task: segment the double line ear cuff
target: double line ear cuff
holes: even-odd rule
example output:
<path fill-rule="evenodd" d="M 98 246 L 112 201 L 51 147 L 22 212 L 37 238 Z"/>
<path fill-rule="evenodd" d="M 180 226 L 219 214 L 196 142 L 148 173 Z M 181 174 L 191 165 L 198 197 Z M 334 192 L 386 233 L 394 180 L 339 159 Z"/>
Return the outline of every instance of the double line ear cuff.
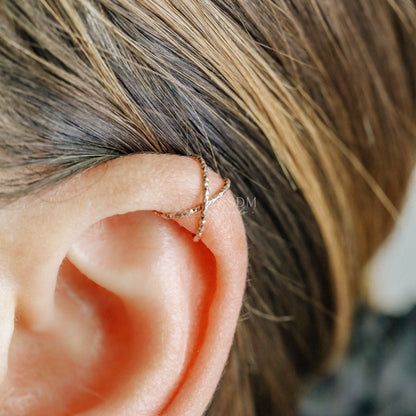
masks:
<path fill-rule="evenodd" d="M 194 242 L 198 242 L 201 238 L 206 222 L 206 216 L 208 208 L 225 194 L 230 187 L 230 180 L 227 178 L 224 179 L 224 183 L 222 188 L 210 199 L 209 192 L 209 186 L 208 169 L 205 161 L 200 155 L 190 155 L 189 157 L 199 162 L 202 171 L 203 187 L 203 200 L 201 204 L 192 208 L 180 212 L 172 213 L 164 213 L 157 211 L 153 211 L 157 214 L 167 219 L 172 219 L 186 217 L 201 211 L 198 229 L 193 239 Z"/>

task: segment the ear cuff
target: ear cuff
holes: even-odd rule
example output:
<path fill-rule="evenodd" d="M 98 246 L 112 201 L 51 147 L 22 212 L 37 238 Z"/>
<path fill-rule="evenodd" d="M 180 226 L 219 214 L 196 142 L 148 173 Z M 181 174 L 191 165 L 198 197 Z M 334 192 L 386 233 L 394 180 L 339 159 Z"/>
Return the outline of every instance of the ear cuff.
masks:
<path fill-rule="evenodd" d="M 222 188 L 210 199 L 209 192 L 209 186 L 208 169 L 205 161 L 200 155 L 190 155 L 189 157 L 197 161 L 201 167 L 203 182 L 203 200 L 201 204 L 192 208 L 180 212 L 172 213 L 165 213 L 157 211 L 153 211 L 157 214 L 167 219 L 171 219 L 180 218 L 192 215 L 200 211 L 201 211 L 198 229 L 193 239 L 194 242 L 198 242 L 201 238 L 206 222 L 206 216 L 208 208 L 225 194 L 230 187 L 230 181 L 228 178 L 224 178 L 224 183 Z"/>

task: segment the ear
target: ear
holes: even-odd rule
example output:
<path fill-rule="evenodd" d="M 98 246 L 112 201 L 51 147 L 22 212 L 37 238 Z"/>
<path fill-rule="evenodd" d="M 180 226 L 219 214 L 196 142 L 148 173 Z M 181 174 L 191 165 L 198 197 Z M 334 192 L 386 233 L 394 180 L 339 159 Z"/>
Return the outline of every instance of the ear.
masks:
<path fill-rule="evenodd" d="M 200 204 L 203 198 L 201 168 L 195 160 L 183 156 L 142 154 L 117 159 L 83 173 L 36 199 L 26 199 L 0 212 L 1 244 L 0 260 L 2 309 L 0 317 L 0 364 L 4 378 L 0 391 L 0 414 L 33 416 L 51 414 L 55 416 L 73 414 L 110 416 L 141 415 L 195 416 L 203 413 L 217 385 L 228 355 L 242 302 L 247 268 L 247 248 L 242 218 L 230 191 L 209 207 L 202 239 L 195 244 L 192 237 L 198 228 L 199 214 L 174 220 L 163 219 L 152 211 L 178 212 Z M 222 188 L 223 180 L 209 169 L 210 196 Z M 18 318 L 13 326 L 15 312 Z"/>

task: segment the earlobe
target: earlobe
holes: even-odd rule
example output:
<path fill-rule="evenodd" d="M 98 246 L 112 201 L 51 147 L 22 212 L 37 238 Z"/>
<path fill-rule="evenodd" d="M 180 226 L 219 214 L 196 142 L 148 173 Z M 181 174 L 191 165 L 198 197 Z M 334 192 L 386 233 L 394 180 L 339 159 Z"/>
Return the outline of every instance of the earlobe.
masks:
<path fill-rule="evenodd" d="M 23 209 L 14 216 L 15 230 L 26 228 L 24 233 L 15 232 L 14 241 L 19 241 L 20 247 L 33 246 L 28 262 L 34 262 L 41 273 L 35 273 L 29 281 L 17 264 L 11 269 L 19 291 L 17 306 L 25 322 L 35 322 L 52 312 L 41 311 L 42 305 L 53 304 L 54 283 L 60 265 L 66 257 L 73 271 L 124 304 L 126 326 L 130 331 L 125 337 L 128 368 L 123 370 L 111 389 L 102 387 L 106 394 L 83 414 L 94 415 L 194 415 L 202 414 L 214 391 L 224 367 L 239 314 L 245 283 L 247 263 L 247 248 L 242 218 L 230 192 L 210 206 L 207 212 L 207 220 L 201 242 L 192 242 L 200 221 L 198 215 L 167 220 L 152 212 L 178 212 L 200 204 L 203 196 L 200 168 L 194 160 L 181 156 L 145 154 L 120 158 L 91 170 L 64 185 L 60 189 Z M 221 188 L 224 180 L 209 170 L 211 196 Z M 42 240 L 42 251 L 37 250 L 34 235 Z M 27 296 L 30 292 L 40 294 L 34 298 Z M 55 311 L 60 307 L 57 297 Z"/>

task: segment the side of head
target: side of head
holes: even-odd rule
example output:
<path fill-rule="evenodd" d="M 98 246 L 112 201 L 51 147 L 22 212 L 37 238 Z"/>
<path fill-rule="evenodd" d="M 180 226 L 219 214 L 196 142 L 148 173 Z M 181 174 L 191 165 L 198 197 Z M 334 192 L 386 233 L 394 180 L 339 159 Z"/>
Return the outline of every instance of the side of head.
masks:
<path fill-rule="evenodd" d="M 23 414 L 43 414 L 47 411 L 98 414 L 188 414 L 202 413 L 220 376 L 241 304 L 248 255 L 248 282 L 234 341 L 223 378 L 208 411 L 213 415 L 291 414 L 303 379 L 340 354 L 348 337 L 353 301 L 357 293 L 362 268 L 393 226 L 415 157 L 416 63 L 410 58 L 415 55 L 416 10 L 413 2 L 385 0 L 374 5 L 366 1 L 214 1 L 50 0 L 4 1 L 0 13 L 0 169 L 3 231 L 0 267 L 5 311 L 2 351 L 20 358 L 28 355 L 23 346 L 36 345 L 34 375 L 40 367 L 49 376 L 41 388 L 24 382 L 27 364 L 10 368 L 11 385 L 2 393 L 10 415 L 21 405 Z M 212 186 L 220 186 L 220 177 L 230 177 L 236 205 L 229 194 L 227 206 L 209 212 L 206 240 L 194 245 L 190 231 L 196 228 L 196 218 L 177 223 L 160 219 L 149 210 L 180 210 L 201 202 L 200 172 L 196 163 L 178 155 L 201 154 L 211 168 Z M 44 337 L 53 336 L 53 348 L 45 348 Z M 103 348 L 85 350 L 86 339 Z M 62 318 L 48 323 L 52 310 Z M 56 387 L 64 372 L 70 381 Z M 81 378 L 91 373 L 96 383 Z M 55 397 L 64 408 L 55 410 Z M 60 367 L 62 355 L 70 358 Z"/>

